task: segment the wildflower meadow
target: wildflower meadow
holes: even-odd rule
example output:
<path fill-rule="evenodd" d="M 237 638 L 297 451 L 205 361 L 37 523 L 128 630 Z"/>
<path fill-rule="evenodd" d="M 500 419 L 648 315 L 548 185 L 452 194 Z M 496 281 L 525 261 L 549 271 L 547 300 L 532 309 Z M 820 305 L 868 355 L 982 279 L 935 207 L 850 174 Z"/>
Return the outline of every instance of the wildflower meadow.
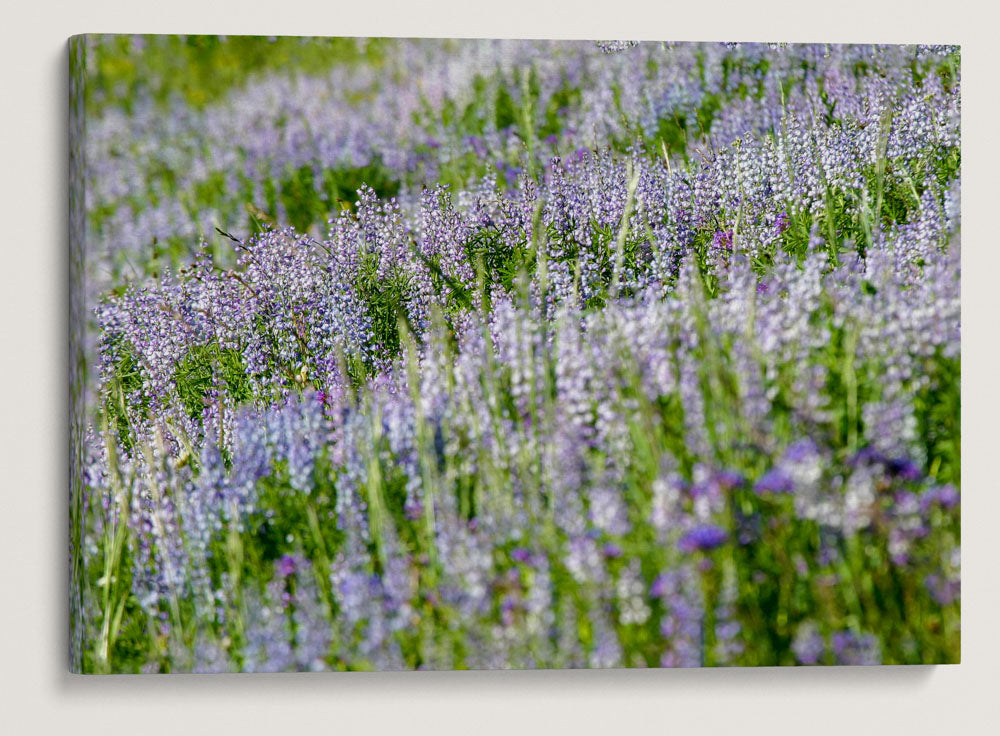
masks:
<path fill-rule="evenodd" d="M 961 68 L 959 47 L 749 43 L 83 36 L 71 39 L 71 308 L 70 658 L 73 671 L 102 673 L 910 664 L 960 661 L 960 308 Z"/>

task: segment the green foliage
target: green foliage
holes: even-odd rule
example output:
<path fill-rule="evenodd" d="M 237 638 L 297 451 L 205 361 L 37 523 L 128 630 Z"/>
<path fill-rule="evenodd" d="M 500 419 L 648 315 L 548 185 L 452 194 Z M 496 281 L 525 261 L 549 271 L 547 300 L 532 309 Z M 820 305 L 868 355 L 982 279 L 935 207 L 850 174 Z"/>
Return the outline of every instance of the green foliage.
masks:
<path fill-rule="evenodd" d="M 920 436 L 923 440 L 927 459 L 927 473 L 942 483 L 960 484 L 961 444 L 961 380 L 960 358 L 947 358 L 940 356 L 926 362 L 927 387 L 917 393 L 915 404 Z"/>
<path fill-rule="evenodd" d="M 252 396 L 251 385 L 238 350 L 220 348 L 216 342 L 193 347 L 184 358 L 178 362 L 174 377 L 178 395 L 191 419 L 200 421 L 203 411 L 210 404 L 212 391 L 227 392 L 230 399 L 237 405 L 248 402 Z"/>
<path fill-rule="evenodd" d="M 368 185 L 380 199 L 387 199 L 396 196 L 401 184 L 393 178 L 377 155 L 370 163 L 363 167 L 326 169 L 323 174 L 323 190 L 326 198 L 322 202 L 326 212 L 331 213 L 344 208 L 353 208 L 358 191 L 362 185 Z M 321 221 L 315 217 L 315 211 L 309 224 L 317 224 Z M 312 186 L 311 171 L 309 185 Z"/>
<path fill-rule="evenodd" d="M 535 265 L 535 256 L 529 246 L 526 235 L 521 234 L 513 240 L 505 233 L 495 228 L 485 228 L 480 230 L 465 243 L 465 250 L 471 263 L 481 263 L 488 294 L 494 286 L 499 286 L 509 293 L 513 292 L 516 276 L 522 272 L 533 272 Z"/>
<path fill-rule="evenodd" d="M 398 356 L 400 352 L 400 344 L 399 322 L 407 319 L 407 305 L 409 301 L 409 278 L 402 273 L 394 273 L 388 278 L 378 278 L 378 256 L 368 253 L 362 262 L 356 286 L 358 297 L 366 304 L 367 312 L 373 331 L 373 344 L 379 355 L 390 360 Z"/>
<path fill-rule="evenodd" d="M 541 124 L 537 135 L 542 138 L 554 135 L 559 136 L 564 130 L 563 111 L 580 106 L 581 94 L 579 89 L 566 84 L 553 92 L 544 111 L 539 117 Z"/>
<path fill-rule="evenodd" d="M 129 409 L 136 410 L 133 404 L 134 396 L 139 395 L 143 386 L 143 379 L 138 361 L 120 344 L 114 351 L 119 356 L 112 379 L 109 383 L 103 404 L 105 420 L 110 430 L 115 433 L 123 449 L 130 452 L 134 443 L 130 428 Z M 148 400 L 144 400 L 139 408 L 143 413 L 148 411 Z"/>

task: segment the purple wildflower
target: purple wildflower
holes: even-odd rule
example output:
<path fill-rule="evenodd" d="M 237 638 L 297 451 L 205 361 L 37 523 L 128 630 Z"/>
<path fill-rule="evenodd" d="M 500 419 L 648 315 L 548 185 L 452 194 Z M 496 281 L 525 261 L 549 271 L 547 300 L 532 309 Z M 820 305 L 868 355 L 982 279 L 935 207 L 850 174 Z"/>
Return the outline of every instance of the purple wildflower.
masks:
<path fill-rule="evenodd" d="M 708 524 L 704 524 L 695 527 L 684 534 L 678 542 L 678 546 L 681 551 L 689 553 L 699 550 L 706 551 L 719 547 L 727 541 L 727 532 L 719 526 Z"/>
<path fill-rule="evenodd" d="M 755 491 L 759 494 L 782 494 L 793 493 L 795 486 L 794 481 L 784 469 L 777 467 L 768 471 L 759 479 L 755 485 Z"/>
<path fill-rule="evenodd" d="M 733 247 L 733 237 L 734 233 L 731 229 L 726 231 L 718 231 L 713 235 L 712 246 L 717 249 L 731 252 Z"/>
<path fill-rule="evenodd" d="M 960 495 L 957 489 L 950 484 L 931 487 L 920 496 L 920 505 L 922 510 L 926 512 L 932 505 L 938 505 L 942 508 L 947 509 L 953 508 L 959 504 L 960 500 Z"/>

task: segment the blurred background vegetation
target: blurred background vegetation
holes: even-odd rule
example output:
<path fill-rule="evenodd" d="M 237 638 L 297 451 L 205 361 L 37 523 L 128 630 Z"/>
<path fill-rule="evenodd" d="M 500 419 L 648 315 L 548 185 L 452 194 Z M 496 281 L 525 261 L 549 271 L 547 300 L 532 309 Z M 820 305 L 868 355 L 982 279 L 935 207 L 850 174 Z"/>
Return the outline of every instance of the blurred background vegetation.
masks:
<path fill-rule="evenodd" d="M 93 115 L 111 107 L 119 107 L 129 113 L 137 100 L 151 99 L 163 107 L 178 98 L 198 110 L 219 98 L 230 89 L 261 73 L 320 73 L 334 65 L 363 63 L 377 66 L 382 60 L 386 39 L 196 35 L 99 35 L 89 37 L 92 44 L 89 55 L 93 62 L 87 87 L 87 112 Z"/>

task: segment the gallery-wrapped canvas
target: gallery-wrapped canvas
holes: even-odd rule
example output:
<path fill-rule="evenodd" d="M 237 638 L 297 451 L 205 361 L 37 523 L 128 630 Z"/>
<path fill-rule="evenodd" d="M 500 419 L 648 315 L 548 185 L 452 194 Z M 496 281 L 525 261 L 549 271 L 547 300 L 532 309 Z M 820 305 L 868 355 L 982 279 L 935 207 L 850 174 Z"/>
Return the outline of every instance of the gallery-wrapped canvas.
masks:
<path fill-rule="evenodd" d="M 79 36 L 70 40 L 71 296 L 70 660 L 73 671 L 102 673 L 895 664 L 960 661 L 960 51 L 955 46 L 143 36 Z"/>

